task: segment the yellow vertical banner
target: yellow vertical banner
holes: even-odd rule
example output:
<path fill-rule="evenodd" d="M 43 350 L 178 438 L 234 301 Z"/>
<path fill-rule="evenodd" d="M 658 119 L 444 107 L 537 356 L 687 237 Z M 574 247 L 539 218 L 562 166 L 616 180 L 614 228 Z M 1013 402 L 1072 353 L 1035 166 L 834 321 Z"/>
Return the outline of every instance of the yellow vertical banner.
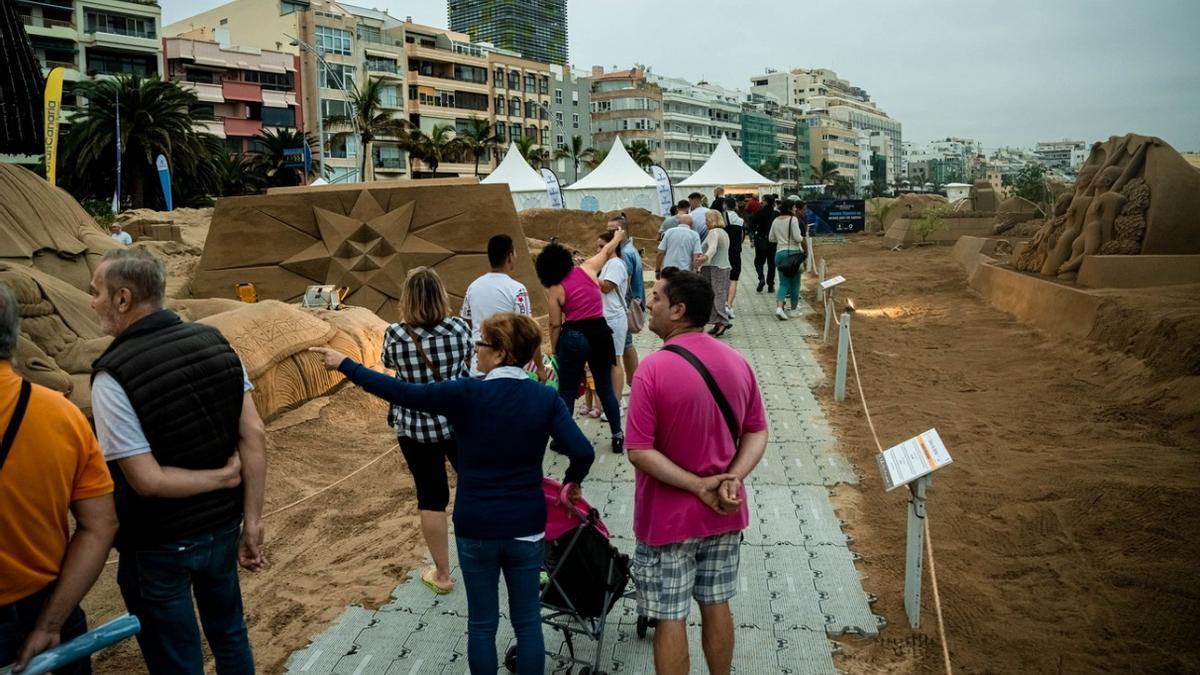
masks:
<path fill-rule="evenodd" d="M 44 127 L 45 145 L 44 157 L 47 179 L 52 186 L 56 184 L 57 150 L 61 113 L 64 67 L 55 67 L 47 74 L 44 99 L 45 129 Z"/>

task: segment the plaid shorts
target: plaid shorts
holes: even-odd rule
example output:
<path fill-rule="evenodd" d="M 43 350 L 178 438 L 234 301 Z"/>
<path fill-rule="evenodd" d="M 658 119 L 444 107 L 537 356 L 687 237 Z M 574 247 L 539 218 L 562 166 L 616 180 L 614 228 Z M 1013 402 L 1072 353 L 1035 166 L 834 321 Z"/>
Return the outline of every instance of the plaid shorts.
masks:
<path fill-rule="evenodd" d="M 701 605 L 725 603 L 735 596 L 742 534 L 739 530 L 703 538 L 696 538 L 662 546 L 651 546 L 637 541 L 631 568 L 636 587 L 637 608 L 639 615 L 662 620 L 682 620 L 688 616 L 693 598 Z"/>

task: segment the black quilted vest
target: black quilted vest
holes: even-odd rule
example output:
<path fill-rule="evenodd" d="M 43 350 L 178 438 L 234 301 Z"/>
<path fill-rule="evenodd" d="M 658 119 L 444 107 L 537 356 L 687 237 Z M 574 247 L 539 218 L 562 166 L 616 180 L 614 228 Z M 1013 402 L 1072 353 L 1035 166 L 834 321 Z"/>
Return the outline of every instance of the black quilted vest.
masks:
<path fill-rule="evenodd" d="M 93 365 L 93 374 L 104 370 L 114 377 L 126 393 L 138 417 L 154 457 L 160 465 L 191 469 L 213 469 L 222 467 L 237 448 L 243 395 L 243 372 L 239 358 L 221 334 L 213 327 L 183 321 L 170 310 L 161 310 L 138 321 L 120 334 Z M 220 490 L 182 499 L 150 498 L 139 496 L 121 473 L 118 461 L 109 464 L 114 481 L 116 506 L 120 525 L 117 540 L 118 547 L 129 548 L 172 541 L 236 522 L 242 516 L 243 488 Z"/>

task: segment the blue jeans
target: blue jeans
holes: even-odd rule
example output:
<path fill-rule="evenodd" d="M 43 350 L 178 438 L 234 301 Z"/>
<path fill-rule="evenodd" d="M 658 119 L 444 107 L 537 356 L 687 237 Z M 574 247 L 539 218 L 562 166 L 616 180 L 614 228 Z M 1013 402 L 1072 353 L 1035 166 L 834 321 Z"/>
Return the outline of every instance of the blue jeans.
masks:
<path fill-rule="evenodd" d="M 11 604 L 0 606 L 0 668 L 12 664 L 16 659 L 20 649 L 28 635 L 33 629 L 44 605 L 56 585 L 52 583 L 45 588 Z M 75 607 L 69 615 L 60 632 L 61 641 L 65 643 L 87 632 L 86 616 L 79 607 Z M 89 658 L 84 658 L 54 672 L 64 675 L 88 675 L 92 672 Z"/>
<path fill-rule="evenodd" d="M 482 673 L 493 674 L 497 672 L 498 662 L 495 639 L 499 620 L 498 591 L 499 574 L 503 572 L 509 597 L 509 612 L 517 643 L 517 672 L 522 675 L 543 674 L 545 657 L 540 608 L 540 575 L 544 546 L 543 542 L 528 542 L 511 539 L 485 540 L 460 537 L 456 539 L 462 577 L 466 588 L 468 607 L 468 660 L 470 672 L 477 675 Z"/>
<path fill-rule="evenodd" d="M 238 575 L 237 552 L 240 524 L 232 524 L 202 534 L 179 539 L 166 544 L 123 548 L 120 553 L 117 581 L 128 610 L 140 620 L 142 628 L 137 639 L 150 674 L 204 674 L 204 660 L 196 618 L 196 609 L 220 675 L 254 673 L 254 664 L 245 623 Z"/>
<path fill-rule="evenodd" d="M 776 295 L 778 302 L 782 303 L 786 299 L 790 299 L 790 306 L 795 308 L 798 304 L 801 287 L 801 278 L 803 267 L 793 276 L 789 277 L 779 271 L 779 282 Z M 787 256 L 801 252 L 797 249 L 781 249 L 775 255 L 776 270 Z"/>
<path fill-rule="evenodd" d="M 599 363 L 598 355 L 593 354 L 586 336 L 582 332 L 569 328 L 563 328 L 556 346 L 559 374 L 559 394 L 566 404 L 569 413 L 573 413 L 579 385 L 583 380 L 585 363 L 592 369 L 592 376 L 601 405 L 610 425 L 610 430 L 613 437 L 622 436 L 620 406 L 613 389 L 612 366 Z"/>

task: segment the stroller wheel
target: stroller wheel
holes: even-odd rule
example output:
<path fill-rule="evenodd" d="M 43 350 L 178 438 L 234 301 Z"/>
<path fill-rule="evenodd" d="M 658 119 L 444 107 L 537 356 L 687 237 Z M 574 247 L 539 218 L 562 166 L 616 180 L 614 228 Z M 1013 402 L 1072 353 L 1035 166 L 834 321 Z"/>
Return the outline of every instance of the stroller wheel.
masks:
<path fill-rule="evenodd" d="M 505 654 L 504 663 L 505 668 L 510 672 L 517 672 L 517 648 L 515 645 L 508 648 Z"/>
<path fill-rule="evenodd" d="M 649 619 L 644 616 L 638 616 L 636 626 L 636 633 L 639 638 L 645 638 L 647 634 L 649 623 Z"/>

